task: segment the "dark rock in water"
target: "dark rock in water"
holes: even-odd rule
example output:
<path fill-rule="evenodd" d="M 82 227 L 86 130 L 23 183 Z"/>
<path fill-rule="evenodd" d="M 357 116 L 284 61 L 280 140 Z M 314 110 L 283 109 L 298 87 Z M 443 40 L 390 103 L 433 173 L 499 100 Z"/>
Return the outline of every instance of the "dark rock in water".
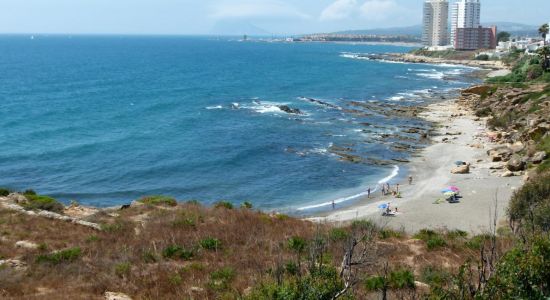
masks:
<path fill-rule="evenodd" d="M 410 162 L 410 161 L 404 158 L 393 158 L 392 160 L 397 162 L 406 163 Z"/>
<path fill-rule="evenodd" d="M 525 170 L 525 161 L 518 155 L 513 155 L 507 163 L 507 165 L 506 166 L 508 170 L 513 172 Z"/>
<path fill-rule="evenodd" d="M 290 114 L 303 114 L 300 110 L 296 108 L 292 108 L 286 105 L 282 105 L 278 106 L 278 108 L 283 111 Z"/>
<path fill-rule="evenodd" d="M 331 108 L 340 110 L 342 109 L 338 106 L 330 103 L 325 102 L 312 98 L 300 97 L 300 99 L 304 100 L 317 104 Z"/>
<path fill-rule="evenodd" d="M 348 147 L 343 147 L 332 145 L 329 149 L 329 151 L 334 152 L 352 152 L 353 150 L 352 148 Z"/>
<path fill-rule="evenodd" d="M 340 158 L 342 161 L 346 161 L 354 163 L 359 163 L 363 162 L 363 158 L 359 156 L 355 155 L 348 154 L 334 151 L 333 154 L 340 156 Z"/>

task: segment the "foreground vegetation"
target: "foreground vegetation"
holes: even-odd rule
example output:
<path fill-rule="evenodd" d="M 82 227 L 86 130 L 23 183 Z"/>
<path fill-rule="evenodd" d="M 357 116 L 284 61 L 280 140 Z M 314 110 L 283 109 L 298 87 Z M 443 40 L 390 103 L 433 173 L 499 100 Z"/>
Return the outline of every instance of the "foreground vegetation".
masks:
<path fill-rule="evenodd" d="M 174 204 L 170 198 L 156 196 L 143 198 L 130 208 L 114 211 L 100 211 L 88 217 L 88 221 L 102 224 L 102 231 L 66 222 L 41 218 L 0 208 L 0 260 L 21 260 L 23 268 L 13 268 L 5 264 L 0 267 L 0 295 L 5 298 L 101 299 L 106 291 L 122 292 L 136 299 L 375 299 L 382 297 L 392 299 L 545 299 L 550 295 L 550 174 L 541 174 L 515 194 L 509 209 L 510 225 L 480 236 L 469 236 L 467 232 L 422 230 L 412 237 L 365 221 L 356 221 L 344 227 L 310 223 L 283 215 L 270 215 L 250 210 L 249 204 L 237 209 L 223 202 L 212 208 L 202 207 L 194 202 Z M 19 247 L 17 241 L 33 242 L 34 247 Z"/>

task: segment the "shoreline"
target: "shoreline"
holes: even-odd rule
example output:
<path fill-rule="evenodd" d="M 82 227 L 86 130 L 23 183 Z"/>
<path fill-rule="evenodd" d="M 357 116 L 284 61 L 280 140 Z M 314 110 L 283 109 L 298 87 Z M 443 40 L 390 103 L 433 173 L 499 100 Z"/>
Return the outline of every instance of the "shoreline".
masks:
<path fill-rule="evenodd" d="M 433 123 L 437 134 L 430 139 L 432 144 L 414 154 L 407 166 L 408 174 L 400 174 L 402 178 L 413 176 L 413 184 L 409 185 L 406 179 L 390 182 L 391 190 L 395 190 L 397 184 L 402 197 L 385 196 L 378 192 L 373 194 L 371 198 L 363 197 L 353 205 L 331 211 L 314 214 L 303 219 L 315 222 L 328 222 L 339 225 L 344 225 L 355 220 L 368 219 L 383 226 L 412 233 L 424 228 L 437 229 L 445 228 L 457 229 L 476 234 L 485 232 L 492 226 L 490 221 L 496 207 L 498 222 L 505 217 L 505 210 L 514 191 L 522 186 L 524 182 L 520 177 L 500 177 L 494 169 L 497 164 L 491 163 L 486 151 L 498 145 L 489 141 L 486 135 L 487 130 L 486 121 L 476 117 L 469 109 L 459 104 L 459 98 L 432 103 L 426 106 L 427 110 L 419 115 L 423 119 Z M 482 78 L 488 78 L 510 74 L 509 68 L 499 61 L 453 60 L 420 56 L 408 53 L 398 54 L 389 53 L 374 57 L 369 59 L 408 63 L 431 64 L 453 64 L 481 69 L 476 74 Z M 440 202 L 443 196 L 440 191 L 451 185 L 461 187 L 461 203 L 450 204 L 445 201 Z M 460 160 L 472 164 L 469 174 L 451 174 L 454 162 Z M 384 217 L 378 206 L 389 202 L 391 207 L 399 209 L 397 215 L 392 217 Z"/>

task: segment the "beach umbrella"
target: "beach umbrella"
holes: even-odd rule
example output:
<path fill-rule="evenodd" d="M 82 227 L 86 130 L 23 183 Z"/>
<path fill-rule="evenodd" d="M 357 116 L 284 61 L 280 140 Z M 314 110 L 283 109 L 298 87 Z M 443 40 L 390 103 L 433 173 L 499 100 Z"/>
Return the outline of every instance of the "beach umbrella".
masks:
<path fill-rule="evenodd" d="M 460 191 L 461 190 L 457 187 L 455 186 L 451 186 L 447 188 L 450 190 L 456 192 Z"/>
<path fill-rule="evenodd" d="M 385 209 L 389 206 L 388 205 L 387 203 L 382 203 L 384 204 L 381 204 L 377 207 L 380 209 Z"/>
<path fill-rule="evenodd" d="M 455 191 L 451 189 L 445 189 L 440 192 L 444 194 L 450 192 L 455 193 Z"/>
<path fill-rule="evenodd" d="M 460 166 L 458 165 L 462 165 L 465 163 L 462 161 L 455 161 L 455 165 Z"/>

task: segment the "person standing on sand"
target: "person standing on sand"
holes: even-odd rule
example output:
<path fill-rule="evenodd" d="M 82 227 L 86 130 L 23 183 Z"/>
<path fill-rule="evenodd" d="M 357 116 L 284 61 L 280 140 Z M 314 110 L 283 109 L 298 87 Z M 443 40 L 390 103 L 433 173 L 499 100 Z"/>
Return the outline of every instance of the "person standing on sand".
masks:
<path fill-rule="evenodd" d="M 332 208 L 334 211 L 335 207 L 335 203 L 333 199 L 332 201 Z"/>
<path fill-rule="evenodd" d="M 396 193 L 399 193 L 399 184 L 396 184 Z"/>
<path fill-rule="evenodd" d="M 412 185 L 413 179 L 412 175 L 411 176 L 410 175 L 408 179 L 409 185 Z"/>
<path fill-rule="evenodd" d="M 370 198 L 371 192 L 371 188 L 369 187 L 367 191 L 367 197 Z"/>

